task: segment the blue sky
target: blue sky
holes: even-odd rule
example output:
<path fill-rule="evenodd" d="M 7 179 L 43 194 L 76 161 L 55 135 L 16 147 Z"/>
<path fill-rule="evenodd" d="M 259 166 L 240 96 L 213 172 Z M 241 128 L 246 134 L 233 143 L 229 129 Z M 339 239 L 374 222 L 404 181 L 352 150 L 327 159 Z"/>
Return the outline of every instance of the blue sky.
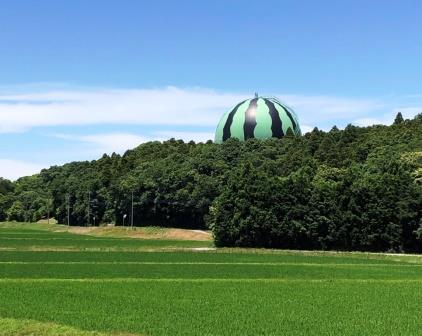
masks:
<path fill-rule="evenodd" d="M 275 95 L 293 107 L 298 113 L 304 132 L 315 126 L 328 130 L 332 125 L 389 123 L 399 109 L 409 118 L 422 110 L 421 64 L 422 46 L 421 1 L 207 1 L 88 1 L 8 0 L 0 3 L 0 176 L 11 178 L 33 173 L 41 168 L 74 160 L 95 159 L 104 152 L 123 151 L 145 141 L 167 139 L 171 137 L 200 141 L 211 138 L 219 118 L 228 108 L 257 91 L 263 95 Z"/>

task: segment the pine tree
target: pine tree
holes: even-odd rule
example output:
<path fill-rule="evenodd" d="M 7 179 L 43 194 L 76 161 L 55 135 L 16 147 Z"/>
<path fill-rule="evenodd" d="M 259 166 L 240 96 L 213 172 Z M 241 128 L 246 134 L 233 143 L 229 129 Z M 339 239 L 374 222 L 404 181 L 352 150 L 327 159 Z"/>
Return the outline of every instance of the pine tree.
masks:
<path fill-rule="evenodd" d="M 403 123 L 404 121 L 403 117 L 401 112 L 398 112 L 396 116 L 394 121 L 394 125 L 397 125 Z"/>

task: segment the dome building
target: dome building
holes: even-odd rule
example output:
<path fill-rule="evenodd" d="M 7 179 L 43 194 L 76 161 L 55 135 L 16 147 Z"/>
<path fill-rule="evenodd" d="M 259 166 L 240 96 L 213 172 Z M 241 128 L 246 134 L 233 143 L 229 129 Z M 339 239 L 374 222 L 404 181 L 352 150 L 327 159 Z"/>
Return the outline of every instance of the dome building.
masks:
<path fill-rule="evenodd" d="M 252 138 L 263 139 L 274 138 L 281 138 L 288 133 L 289 129 L 295 135 L 301 135 L 300 127 L 296 113 L 292 109 L 275 98 L 265 97 L 259 97 L 256 93 L 255 98 L 248 99 L 239 103 L 235 107 L 224 114 L 217 127 L 215 135 L 215 143 L 221 143 L 230 138 L 236 138 L 242 141 Z"/>

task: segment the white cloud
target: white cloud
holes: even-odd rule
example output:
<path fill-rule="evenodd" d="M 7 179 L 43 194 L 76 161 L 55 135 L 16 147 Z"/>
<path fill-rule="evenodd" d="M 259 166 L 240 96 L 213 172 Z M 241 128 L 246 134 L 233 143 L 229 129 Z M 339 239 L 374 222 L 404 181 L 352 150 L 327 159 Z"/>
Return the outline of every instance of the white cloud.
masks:
<path fill-rule="evenodd" d="M 185 89 L 173 87 L 150 89 L 112 89 L 90 88 L 72 88 L 60 86 L 61 90 L 53 90 L 48 86 L 41 86 L 38 90 L 31 85 L 8 89 L 0 89 L 0 133 L 24 131 L 35 127 L 46 126 L 62 126 L 110 124 L 196 126 L 203 126 L 214 127 L 223 113 L 243 99 L 249 98 L 250 94 L 236 93 L 223 93 L 212 90 L 196 88 L 189 88 Z M 302 124 L 316 126 L 320 128 L 330 128 L 335 123 L 346 124 L 354 120 L 373 117 L 386 112 L 394 110 L 395 106 L 388 103 L 382 103 L 377 99 L 364 99 L 329 96 L 286 94 L 276 94 L 296 111 Z"/>
<path fill-rule="evenodd" d="M 181 139 L 185 141 L 186 142 L 188 142 L 192 140 L 196 142 L 205 142 L 208 140 L 214 140 L 214 133 L 206 132 L 190 132 L 170 131 L 159 131 L 154 133 L 158 137 L 164 139 L 171 139 L 169 138 Z"/>
<path fill-rule="evenodd" d="M 106 153 L 119 152 L 119 153 L 135 147 L 142 143 L 147 142 L 153 140 L 157 140 L 150 137 L 145 137 L 134 134 L 128 133 L 107 133 L 87 135 L 61 134 L 52 134 L 51 136 L 65 140 L 81 142 L 93 145 L 92 151 L 99 154 Z"/>
<path fill-rule="evenodd" d="M 108 153 L 113 152 L 119 152 L 136 147 L 140 144 L 151 140 L 150 138 L 139 136 L 134 134 L 116 133 L 112 133 L 108 134 L 104 134 L 88 135 L 80 137 L 80 140 L 86 142 L 94 144 L 100 146 L 103 150 L 103 151 Z"/>
<path fill-rule="evenodd" d="M 130 89 L 124 90 L 110 89 L 36 92 L 34 93 L 0 94 L 0 132 L 8 132 L 22 130 L 39 126 L 78 125 L 109 124 L 179 125 L 214 125 L 222 113 L 245 96 L 240 94 L 226 94 L 204 89 L 181 89 L 173 87 L 169 87 L 162 89 Z"/>
<path fill-rule="evenodd" d="M 213 133 L 205 132 L 191 132 L 169 131 L 157 131 L 148 136 L 142 136 L 131 133 L 103 133 L 86 135 L 66 134 L 61 133 L 49 134 L 53 137 L 66 140 L 85 143 L 92 146 L 88 151 L 99 156 L 103 153 L 110 153 L 114 152 L 121 153 L 129 149 L 131 149 L 143 143 L 150 141 L 164 141 L 170 139 L 170 138 L 181 139 L 187 142 L 192 140 L 196 142 L 204 142 L 208 140 L 213 139 L 214 135 Z"/>
<path fill-rule="evenodd" d="M 399 107 L 394 109 L 393 114 L 391 120 L 393 120 L 397 113 L 400 112 L 401 112 L 404 118 L 407 119 L 413 118 L 416 115 L 420 113 L 422 113 L 422 105 L 419 107 L 412 106 L 408 107 Z"/>
<path fill-rule="evenodd" d="M 386 116 L 381 116 L 383 117 L 375 118 L 361 118 L 357 119 L 354 121 L 353 122 L 354 125 L 363 127 L 377 125 L 387 125 L 392 123 L 391 118 Z"/>
<path fill-rule="evenodd" d="M 302 123 L 301 128 L 302 134 L 305 134 L 312 131 L 313 129 L 313 127 L 307 125 L 303 125 Z"/>
<path fill-rule="evenodd" d="M 333 96 L 280 95 L 283 100 L 291 106 L 292 106 L 299 116 L 300 121 L 317 126 L 320 126 L 321 122 L 336 120 L 350 120 L 359 116 L 370 114 L 376 112 L 385 107 L 385 104 L 375 99 L 368 99 L 348 98 Z"/>
<path fill-rule="evenodd" d="M 422 112 L 422 107 L 401 107 L 403 108 L 397 107 L 399 108 L 394 108 L 391 112 L 383 114 L 377 117 L 359 118 L 353 121 L 353 124 L 360 126 L 385 125 L 391 125 L 393 122 L 398 112 L 401 112 L 405 119 L 409 119 L 413 118 L 417 114 Z"/>
<path fill-rule="evenodd" d="M 16 160 L 0 159 L 0 177 L 6 178 L 11 180 L 15 180 L 19 178 L 19 177 L 28 176 L 38 173 L 44 168 L 46 168 L 46 166 L 34 163 Z"/>

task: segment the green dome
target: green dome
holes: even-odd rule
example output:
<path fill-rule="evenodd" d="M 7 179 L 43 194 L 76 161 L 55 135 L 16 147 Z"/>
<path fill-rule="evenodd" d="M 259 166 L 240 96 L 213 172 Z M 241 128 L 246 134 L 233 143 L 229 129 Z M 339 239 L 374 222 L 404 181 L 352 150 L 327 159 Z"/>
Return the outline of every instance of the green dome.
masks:
<path fill-rule="evenodd" d="M 273 137 L 278 138 L 282 138 L 290 129 L 294 135 L 301 135 L 301 131 L 296 113 L 289 107 L 274 98 L 264 97 L 256 97 L 244 101 L 240 103 L 223 115 L 217 127 L 215 138 L 215 143 L 221 143 L 229 138 L 236 138 L 243 141 L 249 138 L 267 139 Z"/>

